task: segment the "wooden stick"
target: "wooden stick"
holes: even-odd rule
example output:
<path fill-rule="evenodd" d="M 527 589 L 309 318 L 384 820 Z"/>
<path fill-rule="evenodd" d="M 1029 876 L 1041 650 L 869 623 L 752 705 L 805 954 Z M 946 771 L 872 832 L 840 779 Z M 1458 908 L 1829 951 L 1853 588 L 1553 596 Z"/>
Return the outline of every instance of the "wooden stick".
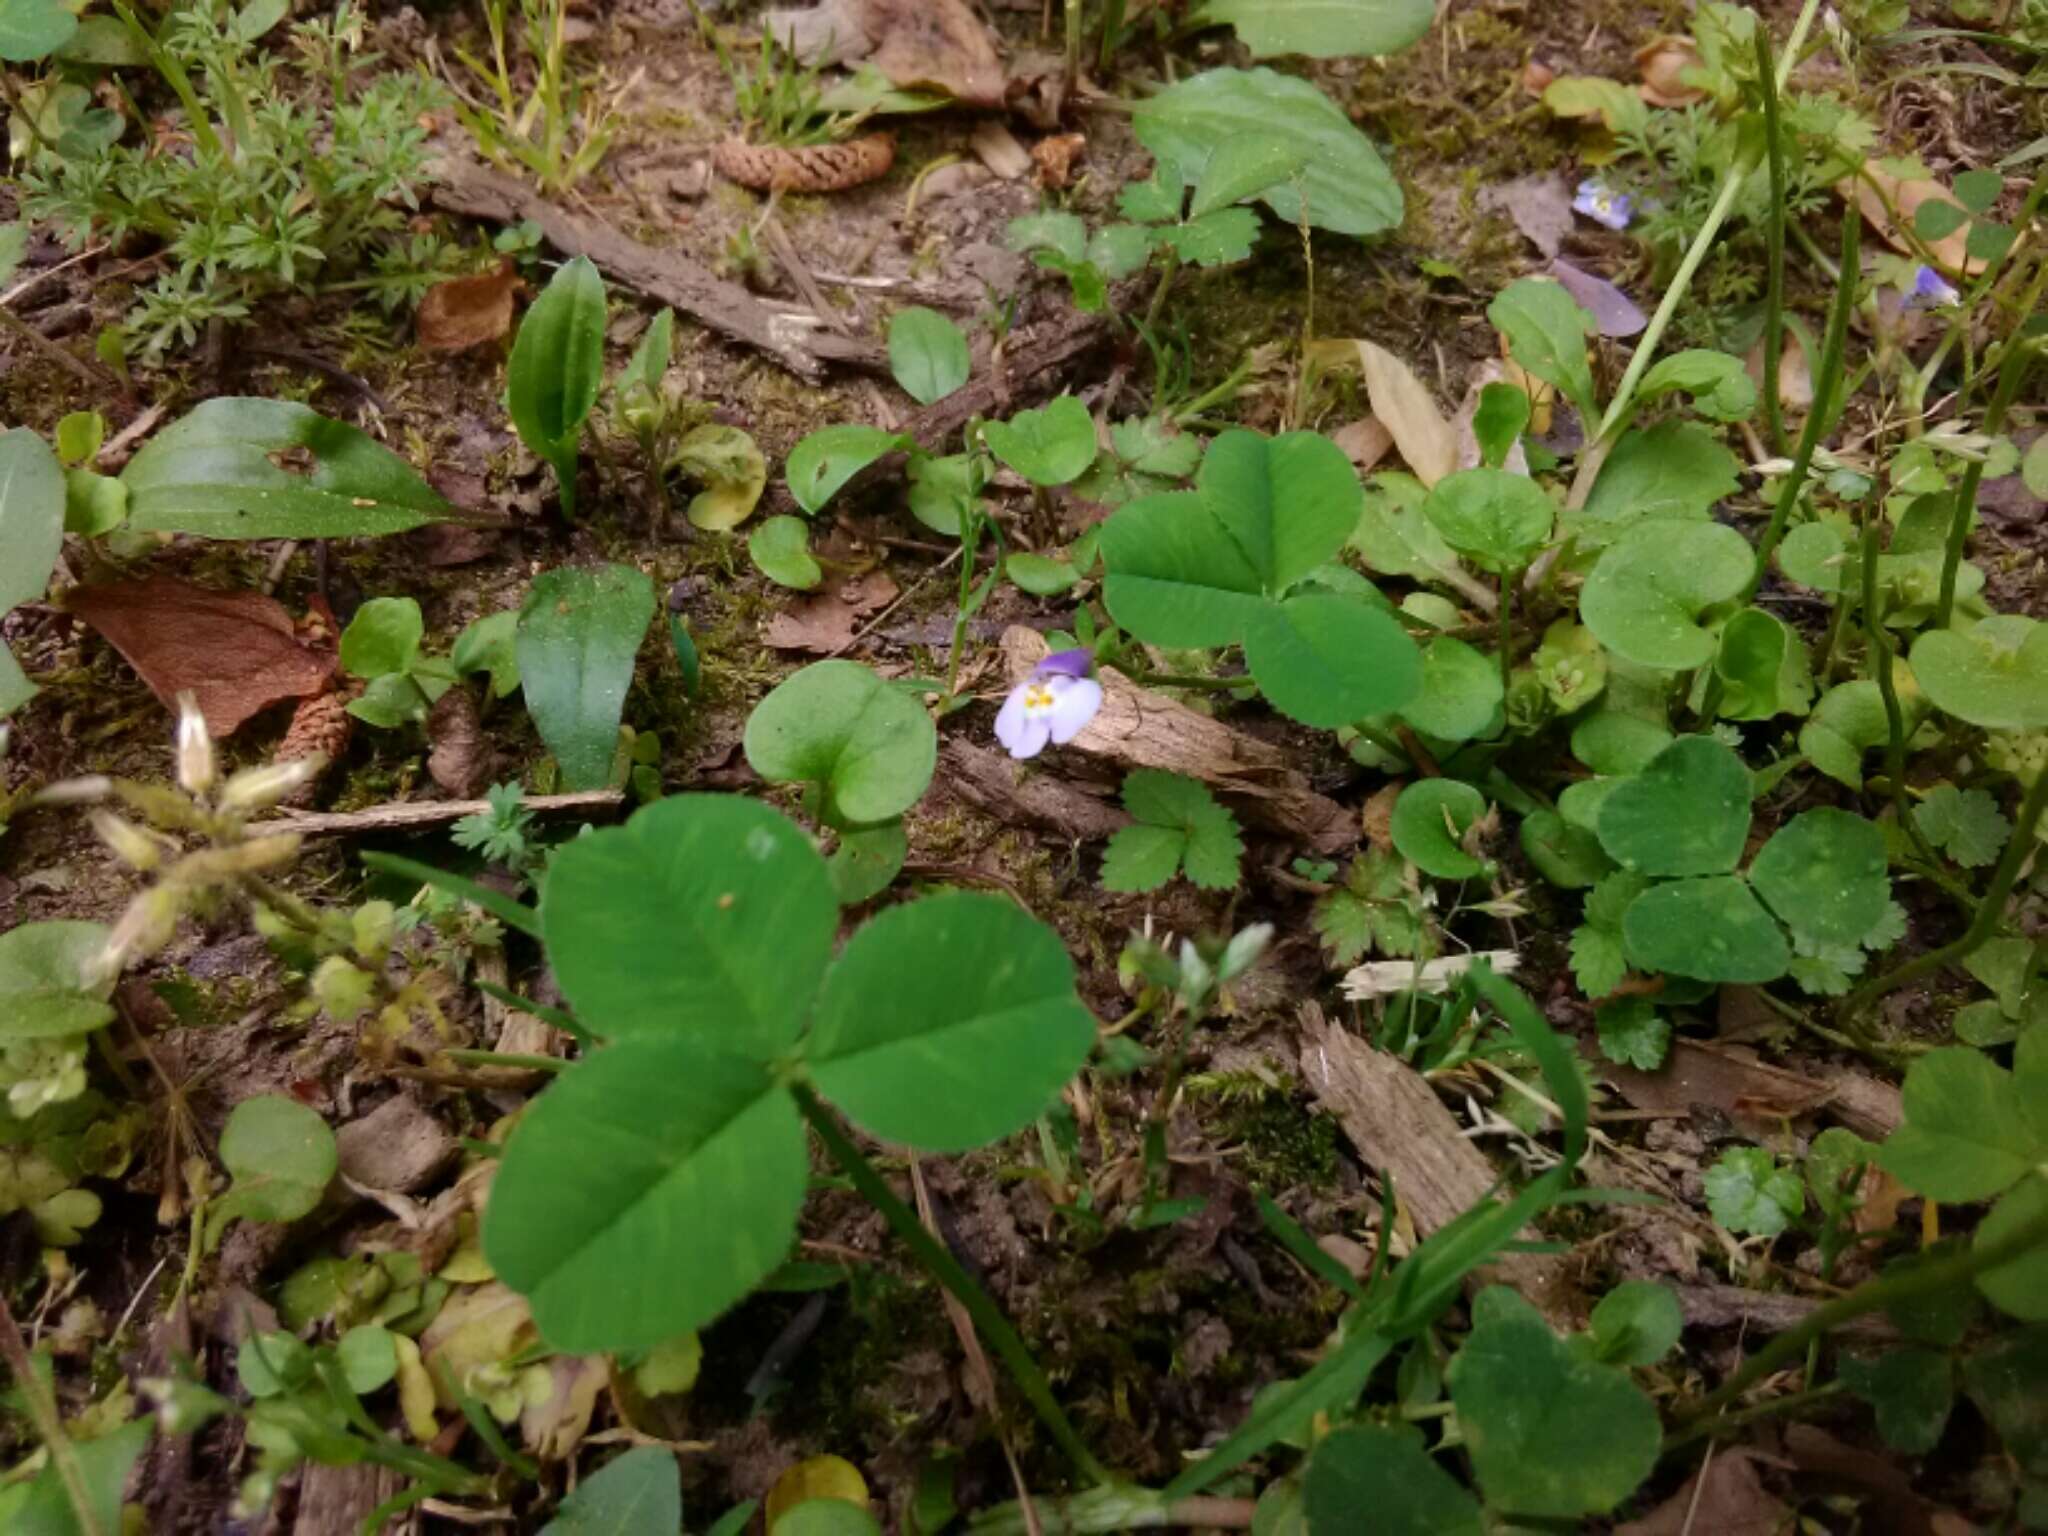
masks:
<path fill-rule="evenodd" d="M 490 805 L 486 800 L 399 802 L 348 812 L 290 814 L 258 823 L 265 833 L 296 833 L 303 836 L 350 835 L 375 832 L 422 830 L 454 822 L 466 816 L 489 813 Z M 540 814 L 616 810 L 624 804 L 623 790 L 608 790 L 522 797 L 521 808 Z"/>

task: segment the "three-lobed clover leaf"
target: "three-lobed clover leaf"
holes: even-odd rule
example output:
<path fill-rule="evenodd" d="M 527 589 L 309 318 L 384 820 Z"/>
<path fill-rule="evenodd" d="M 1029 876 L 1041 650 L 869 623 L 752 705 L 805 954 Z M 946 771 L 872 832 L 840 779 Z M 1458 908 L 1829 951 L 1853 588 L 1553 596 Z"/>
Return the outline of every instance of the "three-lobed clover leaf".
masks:
<path fill-rule="evenodd" d="M 1739 595 L 1754 568 L 1755 554 L 1741 532 L 1716 522 L 1637 522 L 1603 552 L 1581 592 L 1580 617 L 1606 648 L 1629 661 L 1664 671 L 1688 670 L 1709 662 L 1717 651 L 1716 637 L 1700 622 L 1706 611 Z"/>
<path fill-rule="evenodd" d="M 546 1340 L 572 1353 L 648 1348 L 710 1322 L 770 1274 L 789 1248 L 809 1178 L 804 1122 L 791 1086 L 806 1079 L 871 1133 L 928 1150 L 958 1151 L 1015 1131 L 1040 1112 L 1093 1047 L 1094 1021 L 1075 995 L 1073 967 L 1056 935 L 1005 900 L 979 893 L 946 893 L 889 909 L 831 957 L 839 915 L 828 865 L 798 828 L 770 808 L 738 798 L 680 794 L 562 848 L 551 865 L 539 913 L 546 950 L 570 1006 L 604 1044 L 566 1072 L 524 1112 L 506 1146 L 484 1221 L 485 1252 L 504 1283 L 527 1296 Z"/>
<path fill-rule="evenodd" d="M 1867 819 L 1833 807 L 1803 812 L 1780 827 L 1757 854 L 1750 867 L 1750 880 L 1758 895 L 1790 929 L 1824 943 L 1857 945 L 1884 916 L 1891 900 L 1887 852 L 1882 831 Z"/>

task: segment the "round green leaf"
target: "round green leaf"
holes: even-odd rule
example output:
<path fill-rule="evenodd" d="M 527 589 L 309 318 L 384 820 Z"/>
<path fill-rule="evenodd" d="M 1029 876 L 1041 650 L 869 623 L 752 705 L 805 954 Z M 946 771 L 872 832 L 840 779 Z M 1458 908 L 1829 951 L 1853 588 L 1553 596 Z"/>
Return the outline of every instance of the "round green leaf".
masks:
<path fill-rule="evenodd" d="M 806 591 L 816 587 L 823 580 L 823 572 L 809 549 L 807 528 L 800 519 L 785 514 L 767 518 L 748 538 L 749 556 L 761 573 L 780 586 Z"/>
<path fill-rule="evenodd" d="M 1204 22 L 1230 24 L 1255 59 L 1288 54 L 1327 58 L 1395 54 L 1421 38 L 1436 14 L 1431 0 L 1355 0 L 1334 6 L 1326 0 L 1210 0 L 1200 15 Z"/>
<path fill-rule="evenodd" d="M 562 1503 L 554 1519 L 542 1530 L 541 1536 L 673 1536 L 682 1529 L 683 1509 L 679 1470 L 675 1454 L 663 1446 L 643 1445 L 626 1451 L 583 1480 Z"/>
<path fill-rule="evenodd" d="M 1675 738 L 1668 724 L 1613 708 L 1602 708 L 1585 717 L 1574 727 L 1571 737 L 1572 756 L 1599 775 L 1630 776 L 1641 771 Z"/>
<path fill-rule="evenodd" d="M 1556 811 L 1536 810 L 1523 819 L 1518 832 L 1524 854 L 1548 882 L 1563 889 L 1587 889 L 1615 868 L 1593 833 L 1568 822 Z"/>
<path fill-rule="evenodd" d="M 1732 750 L 1710 736 L 1692 735 L 1673 740 L 1637 775 L 1616 786 L 1601 806 L 1597 828 L 1603 848 L 1625 868 L 1660 876 L 1716 874 L 1732 871 L 1740 860 L 1751 821 L 1752 782 L 1748 770 Z"/>
<path fill-rule="evenodd" d="M 1527 476 L 1484 467 L 1461 470 L 1443 478 L 1431 489 L 1423 512 L 1452 547 L 1485 570 L 1497 573 L 1516 571 L 1526 566 L 1549 539 L 1555 512 L 1550 498 Z"/>
<path fill-rule="evenodd" d="M 1023 410 L 1006 422 L 992 421 L 983 424 L 983 441 L 1002 462 L 1035 485 L 1055 487 L 1076 479 L 1094 463 L 1097 447 L 1093 418 L 1077 397 L 1062 394 L 1042 408 Z"/>
<path fill-rule="evenodd" d="M 2031 1322 L 2048 1321 L 2048 1245 L 2037 1244 L 2019 1258 L 1977 1274 L 1976 1283 L 1983 1295 L 2008 1316 Z M 1980 1250 L 2002 1241 L 2012 1233 L 2040 1221 L 2048 1211 L 2048 1181 L 2038 1176 L 2026 1179 L 2003 1196 L 1977 1228 L 1972 1244 Z"/>
<path fill-rule="evenodd" d="M 1756 855 L 1749 872 L 1756 894 L 1794 931 L 1829 944 L 1854 945 L 1868 935 L 1885 912 L 1891 898 L 1886 845 L 1882 832 L 1870 821 L 1841 809 L 1819 808 L 1802 813 L 1781 827 Z"/>
<path fill-rule="evenodd" d="M 350 1388 L 360 1396 L 379 1390 L 395 1378 L 398 1365 L 397 1352 L 393 1335 L 385 1328 L 375 1325 L 361 1325 L 348 1329 L 337 1342 L 336 1351 Z"/>
<path fill-rule="evenodd" d="M 1730 720 L 1761 720 L 1783 713 L 1804 714 L 1812 703 L 1813 687 L 1810 664 L 1803 640 L 1791 628 L 1761 608 L 1747 607 L 1733 614 L 1721 629 L 1714 669 L 1724 684 L 1716 715 Z"/>
<path fill-rule="evenodd" d="M 897 312 L 890 320 L 887 343 L 891 371 L 899 385 L 922 405 L 930 405 L 966 384 L 971 369 L 968 342 L 955 323 L 930 308 L 911 306 Z"/>
<path fill-rule="evenodd" d="M 1485 795 L 1467 783 L 1447 778 L 1431 778 L 1414 781 L 1403 789 L 1391 814 L 1390 835 L 1396 850 L 1426 873 L 1443 879 L 1464 879 L 1481 876 L 1493 866 L 1469 853 L 1461 844 L 1465 833 L 1486 813 Z"/>
<path fill-rule="evenodd" d="M 1835 594 L 1850 590 L 1856 556 L 1849 551 L 1843 533 L 1833 524 L 1815 521 L 1802 524 L 1792 529 L 1779 545 L 1777 556 L 1780 567 L 1788 579 L 1821 592 Z"/>
<path fill-rule="evenodd" d="M 1057 934 L 1003 898 L 981 893 L 947 893 L 891 908 L 857 932 L 828 974 L 805 1051 L 818 1089 L 875 1136 L 933 1151 L 962 1151 L 997 1139 L 1031 1123 L 1085 1060 L 1095 1040 L 1094 1018 L 1075 995 L 1073 966 Z"/>
<path fill-rule="evenodd" d="M 1461 640 L 1439 636 L 1422 651 L 1420 693 L 1400 709 L 1401 716 L 1418 731 L 1446 742 L 1464 742 L 1485 734 L 1498 720 L 1503 694 L 1499 663 Z"/>
<path fill-rule="evenodd" d="M 290 1222 L 313 1211 L 336 1171 L 338 1159 L 334 1136 L 322 1117 L 310 1108 L 282 1095 L 261 1095 L 241 1101 L 230 1115 L 218 1142 L 221 1159 L 236 1181 L 222 1205 L 231 1205 L 234 1214 L 261 1221 Z"/>
<path fill-rule="evenodd" d="M 1989 729 L 2033 730 L 2048 727 L 2048 626 L 2019 615 L 1997 615 L 1981 620 L 1968 632 L 1938 631 L 1923 634 L 1911 650 L 1911 668 L 1924 693 L 1943 711 L 1969 723 Z"/>
<path fill-rule="evenodd" d="M 60 463 L 39 434 L 22 426 L 0 433 L 0 615 L 23 602 L 43 597 L 59 553 L 64 532 L 66 494 L 64 473 Z M 52 5 L 52 12 L 72 22 L 70 13 Z"/>
<path fill-rule="evenodd" d="M 483 1221 L 484 1253 L 502 1281 L 528 1297 L 544 1339 L 558 1350 L 579 1354 L 646 1349 L 713 1321 L 783 1262 L 808 1183 L 808 1152 L 797 1107 L 761 1064 L 708 1048 L 700 1034 L 639 1038 L 599 1050 L 562 1075 L 525 1111 L 505 1146 Z M 624 979 L 653 952 L 619 960 Z M 781 962 L 765 955 L 754 962 L 765 971 Z"/>
<path fill-rule="evenodd" d="M 392 673 L 408 673 L 417 657 L 424 632 L 424 621 L 418 602 L 408 596 L 370 599 L 359 608 L 340 638 L 340 658 L 343 668 L 353 676 L 366 680 Z"/>
<path fill-rule="evenodd" d="M 785 464 L 785 477 L 793 499 L 805 513 L 814 515 L 856 474 L 886 454 L 913 446 L 908 437 L 857 423 L 828 426 L 805 436 L 791 450 Z"/>
<path fill-rule="evenodd" d="M 1643 1368 L 1656 1363 L 1679 1341 L 1685 1321 L 1677 1294 L 1668 1286 L 1657 1282 L 1636 1280 L 1620 1283 L 1595 1305 L 1590 1317 L 1590 1333 L 1601 1360 L 1613 1364 Z"/>
<path fill-rule="evenodd" d="M 936 764 L 937 737 L 930 718 L 912 697 L 858 663 L 834 660 L 812 664 L 789 677 L 756 706 L 745 727 L 744 750 L 749 763 L 765 780 L 820 785 L 826 797 L 824 818 L 837 824 L 875 823 L 898 817 L 922 796 Z"/>
<path fill-rule="evenodd" d="M 871 826 L 852 829 L 842 834 L 828 864 L 836 896 L 842 905 L 851 906 L 870 900 L 888 887 L 902 868 L 908 853 L 907 835 L 901 821 L 891 821 Z"/>
<path fill-rule="evenodd" d="M 108 941 L 110 930 L 100 923 L 67 920 L 22 923 L 0 934 L 0 1041 L 81 1035 L 111 1022 L 116 1014 L 106 999 L 112 988 L 113 976 L 89 983 L 95 962 Z"/>
<path fill-rule="evenodd" d="M 1660 883 L 1636 898 L 1624 915 L 1624 947 L 1629 961 L 1639 969 L 1715 983 L 1760 983 L 1778 978 L 1789 968 L 1791 954 L 1782 932 L 1742 880 L 1725 874 Z"/>
<path fill-rule="evenodd" d="M 1349 596 L 1312 591 L 1255 609 L 1243 639 L 1247 665 L 1265 697 L 1280 711 L 1312 727 L 1335 728 L 1369 716 L 1403 710 L 1422 687 L 1422 655 L 1399 622 L 1386 611 Z"/>
<path fill-rule="evenodd" d="M 1602 469 L 1582 512 L 1567 517 L 1567 529 L 1586 547 L 1598 547 L 1619 536 L 1629 525 L 1652 520 L 1696 520 L 1705 518 L 1715 503 L 1739 489 L 1741 463 L 1711 431 L 1696 422 L 1673 417 L 1646 430 L 1625 432 Z"/>
<path fill-rule="evenodd" d="M 54 0 L 0 0 L 0 60 L 15 63 L 30 63 L 46 57 L 70 41 L 79 26 L 77 15 Z"/>
<path fill-rule="evenodd" d="M 1483 1528 L 1478 1502 L 1426 1451 L 1420 1434 L 1412 1428 L 1354 1425 L 1338 1429 L 1317 1443 L 1304 1480 L 1303 1497 L 1308 1536 L 1357 1536 L 1368 1510 L 1373 1536 L 1482 1536 Z"/>
<path fill-rule="evenodd" d="M 1662 522 L 1635 524 L 1603 553 L 1581 592 L 1581 620 L 1611 652 L 1642 665 L 1668 671 L 1692 669 L 1711 661 L 1716 651 L 1715 637 L 1697 621 L 1705 610 L 1739 595 L 1754 566 L 1754 552 L 1739 532 L 1720 523 Z"/>
<path fill-rule="evenodd" d="M 588 1027 L 603 1036 L 692 1035 L 714 1049 L 765 1059 L 787 1047 L 798 1035 L 831 953 L 839 913 L 824 861 L 800 829 L 771 808 L 738 797 L 684 794 L 642 808 L 624 826 L 599 830 L 562 846 L 551 863 L 539 907 L 547 953 L 565 996 Z"/>

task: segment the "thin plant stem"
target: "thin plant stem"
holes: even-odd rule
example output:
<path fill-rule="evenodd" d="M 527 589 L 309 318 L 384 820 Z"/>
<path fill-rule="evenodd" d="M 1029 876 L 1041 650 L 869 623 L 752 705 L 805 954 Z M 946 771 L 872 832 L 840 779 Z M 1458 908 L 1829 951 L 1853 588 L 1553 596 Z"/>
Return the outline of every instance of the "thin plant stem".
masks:
<path fill-rule="evenodd" d="M 16 1381 L 29 1418 L 47 1450 L 66 1493 L 82 1536 L 106 1536 L 70 1437 L 65 1430 L 56 1403 L 36 1372 L 28 1346 L 4 1294 L 0 1294 L 0 1354 Z"/>
<path fill-rule="evenodd" d="M 1767 280 L 1762 366 L 1762 386 L 1767 439 L 1774 453 L 1784 454 L 1786 443 L 1780 389 L 1784 326 L 1783 312 L 1786 186 L 1780 133 L 1778 92 L 1769 28 L 1760 24 L 1754 28 L 1770 185 L 1770 204 L 1766 220 Z"/>
<path fill-rule="evenodd" d="M 2019 237 L 1987 264 L 1969 293 L 1957 308 L 1955 318 L 1922 369 L 1912 377 L 1908 402 L 1913 416 L 1918 417 L 1927 394 L 1959 337 L 1964 335 L 1977 306 L 2003 275 L 2005 262 L 2019 250 L 2044 197 L 2048 195 L 2048 171 L 2044 171 L 2033 182 L 2012 226 Z M 2022 306 L 2021 314 L 2032 312 L 2032 302 Z M 2038 272 L 2048 273 L 2048 263 L 2043 263 Z"/>
<path fill-rule="evenodd" d="M 1176 251 L 1169 249 L 1159 280 L 1147 309 L 1144 324 L 1147 330 L 1155 330 L 1163 313 L 1165 304 L 1180 263 L 1180 258 Z"/>
<path fill-rule="evenodd" d="M 1745 1407 L 1709 1420 L 1700 1421 L 1666 1438 L 1662 1450 L 1667 1455 L 1699 1439 L 1725 1433 L 1758 1420 L 1796 1412 L 1842 1394 L 1847 1389 L 1839 1380 Z"/>
<path fill-rule="evenodd" d="M 1029 1514 L 1021 1502 L 1003 1504 L 976 1516 L 967 1527 L 968 1536 L 1104 1536 L 1117 1532 L 1183 1527 L 1217 1530 L 1250 1528 L 1257 1507 L 1252 1500 L 1202 1495 L 1171 1501 L 1152 1489 L 1116 1487 L 1095 1490 L 1068 1499 L 1034 1498 Z"/>
<path fill-rule="evenodd" d="M 2035 832 L 2048 801 L 2048 769 L 2038 773 L 2021 806 L 2005 850 L 1966 932 L 1952 943 L 1908 961 L 1851 992 L 1838 1006 L 1838 1018 L 1845 1023 L 1876 999 L 1908 983 L 1966 959 L 1994 934 L 2003 916 L 2005 905 L 2034 846 Z"/>
<path fill-rule="evenodd" d="M 1934 630 L 1948 629 L 1953 611 L 1957 579 L 1986 461 L 1981 455 L 1970 460 L 1957 491 L 1942 568 Z M 2007 342 L 1996 385 L 1980 431 L 1987 437 L 1996 437 L 2026 377 L 2039 357 L 2038 343 L 2015 336 Z"/>
<path fill-rule="evenodd" d="M 1673 1413 L 1674 1429 L 1682 1431 L 1714 1414 L 1760 1380 L 1803 1355 L 1809 1342 L 1856 1318 L 1968 1284 L 1977 1275 L 2012 1262 L 2048 1241 L 2048 1211 L 1992 1242 L 1984 1243 L 1927 1265 L 1875 1278 L 1813 1311 L 1800 1324 L 1782 1334 L 1749 1359 L 1715 1391 Z"/>
<path fill-rule="evenodd" d="M 1924 858 L 1939 868 L 1939 858 L 1926 843 L 1905 797 L 1905 725 L 1894 677 L 1894 656 L 1877 601 L 1877 515 L 1866 516 L 1861 542 L 1862 619 L 1869 659 L 1885 710 L 1887 724 L 1886 769 L 1891 797 L 1900 831 L 1912 839 Z"/>
<path fill-rule="evenodd" d="M 1512 674 L 1512 604 L 1514 584 L 1514 575 L 1504 570 L 1500 576 L 1498 620 L 1499 666 L 1504 699 L 1510 689 Z"/>
<path fill-rule="evenodd" d="M 1084 1475 L 1096 1484 L 1113 1485 L 1116 1481 L 1087 1448 L 1056 1401 L 1046 1377 L 1015 1330 L 990 1297 L 896 1195 L 874 1167 L 839 1127 L 832 1113 L 807 1086 L 796 1084 L 793 1088 L 798 1105 L 830 1155 L 863 1197 L 876 1207 L 916 1258 L 966 1309 L 977 1331 L 1003 1360 L 1023 1394 L 1055 1440 Z"/>
<path fill-rule="evenodd" d="M 1108 76 L 1113 66 L 1116 47 L 1123 31 L 1126 8 L 1125 0 L 1105 0 L 1101 22 L 1101 33 L 1098 54 L 1098 70 L 1104 77 Z"/>

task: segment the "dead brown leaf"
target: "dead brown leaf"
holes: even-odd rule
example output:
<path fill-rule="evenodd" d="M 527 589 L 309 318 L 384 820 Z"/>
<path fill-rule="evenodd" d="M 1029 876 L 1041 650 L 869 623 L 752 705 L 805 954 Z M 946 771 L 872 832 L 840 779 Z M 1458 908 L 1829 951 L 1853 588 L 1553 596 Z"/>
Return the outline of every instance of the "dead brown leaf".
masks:
<path fill-rule="evenodd" d="M 1703 63 L 1692 38 L 1682 35 L 1660 34 L 1641 47 L 1634 56 L 1641 75 L 1640 96 L 1651 105 L 1670 108 L 1684 107 L 1706 100 L 1709 93 L 1685 81 L 1683 73 Z"/>
<path fill-rule="evenodd" d="M 1520 76 L 1520 87 L 1525 94 L 1540 99 L 1556 77 L 1556 71 L 1549 65 L 1540 60 L 1532 58 L 1525 65 Z"/>
<path fill-rule="evenodd" d="M 1572 192 L 1562 176 L 1554 172 L 1542 172 L 1485 188 L 1480 195 L 1481 206 L 1505 211 L 1516 227 L 1546 258 L 1556 258 L 1563 241 L 1573 230 Z"/>
<path fill-rule="evenodd" d="M 824 655 L 834 655 L 851 643 L 861 622 L 887 606 L 898 594 L 898 586 L 884 571 L 875 570 L 844 582 L 831 589 L 801 600 L 773 616 L 764 632 L 765 643 L 773 649 L 802 651 Z"/>
<path fill-rule="evenodd" d="M 1367 415 L 1340 427 L 1331 433 L 1331 438 L 1361 474 L 1369 472 L 1395 447 L 1392 434 L 1375 416 Z"/>
<path fill-rule="evenodd" d="M 1962 224 L 1940 241 L 1918 242 L 1908 235 L 1920 206 L 1932 202 L 1946 202 L 1958 208 L 1962 207 L 1943 185 L 1927 178 L 1894 178 L 1873 161 L 1865 164 L 1858 176 L 1837 183 L 1836 190 L 1845 200 L 1853 196 L 1864 218 L 1893 249 L 1913 256 L 1923 246 L 1947 272 L 1973 276 L 1982 271 L 1985 263 L 1967 256 L 1968 215 Z"/>
<path fill-rule="evenodd" d="M 66 594 L 65 604 L 121 653 L 149 688 L 169 708 L 181 692 L 192 692 L 212 734 L 227 737 L 250 717 L 278 702 L 322 693 L 335 667 L 335 656 L 314 650 L 301 640 L 286 609 L 272 599 L 254 592 L 219 592 L 165 576 L 79 587 Z"/>
<path fill-rule="evenodd" d="M 1020 180 L 1031 172 L 1033 163 L 1031 153 L 1002 122 L 993 118 L 984 118 L 977 123 L 970 136 L 970 145 L 981 162 L 1001 180 Z"/>
<path fill-rule="evenodd" d="M 1697 1474 L 1642 1519 L 1618 1526 L 1615 1536 L 1708 1536 L 1773 1536 L 1791 1528 L 1791 1510 L 1763 1486 L 1753 1455 L 1739 1448 L 1712 1454 Z"/>
<path fill-rule="evenodd" d="M 489 754 L 484 740 L 476 702 L 469 689 L 459 684 L 449 687 L 429 710 L 426 723 L 431 748 L 428 758 L 428 772 L 438 786 L 455 799 L 473 799 L 483 786 L 489 765 Z"/>
<path fill-rule="evenodd" d="M 435 284 L 421 299 L 417 319 L 420 344 L 429 350 L 460 351 L 505 337 L 511 329 L 515 297 L 523 285 L 509 256 L 492 271 L 455 278 Z"/>
<path fill-rule="evenodd" d="M 1805 410 L 1811 407 L 1814 398 L 1810 362 L 1797 329 L 1787 327 L 1780 357 L 1778 390 L 1781 406 L 1793 410 Z M 1745 356 L 1745 370 L 1760 391 L 1763 385 L 1763 343 L 1760 338 Z"/>
<path fill-rule="evenodd" d="M 1037 182 L 1042 188 L 1063 189 L 1069 185 L 1075 163 L 1084 157 L 1087 143 L 1085 135 L 1077 132 L 1046 136 L 1031 147 L 1030 156 L 1037 168 Z"/>
<path fill-rule="evenodd" d="M 905 88 L 927 87 L 941 89 L 963 104 L 988 109 L 1002 107 L 1007 79 L 998 51 L 989 31 L 963 0 L 866 0 L 865 33 L 877 43 L 871 60 L 895 85 Z"/>
<path fill-rule="evenodd" d="M 1428 486 L 1457 469 L 1457 435 L 1427 388 L 1405 362 L 1384 348 L 1366 340 L 1330 340 L 1311 343 L 1311 354 L 1327 366 L 1355 366 L 1361 369 L 1373 414 L 1385 426 L 1411 471 Z"/>
<path fill-rule="evenodd" d="M 1683 1118 L 1702 1105 L 1760 1133 L 1776 1128 L 1785 1120 L 1829 1108 L 1836 1119 L 1866 1138 L 1881 1139 L 1897 1128 L 1897 1108 L 1879 1096 L 1855 1092 L 1856 1075 L 1844 1073 L 1834 1085 L 1751 1059 L 1747 1052 L 1678 1039 L 1664 1066 L 1654 1073 L 1610 1063 L 1596 1063 L 1596 1071 L 1622 1094 L 1632 1107 Z"/>

